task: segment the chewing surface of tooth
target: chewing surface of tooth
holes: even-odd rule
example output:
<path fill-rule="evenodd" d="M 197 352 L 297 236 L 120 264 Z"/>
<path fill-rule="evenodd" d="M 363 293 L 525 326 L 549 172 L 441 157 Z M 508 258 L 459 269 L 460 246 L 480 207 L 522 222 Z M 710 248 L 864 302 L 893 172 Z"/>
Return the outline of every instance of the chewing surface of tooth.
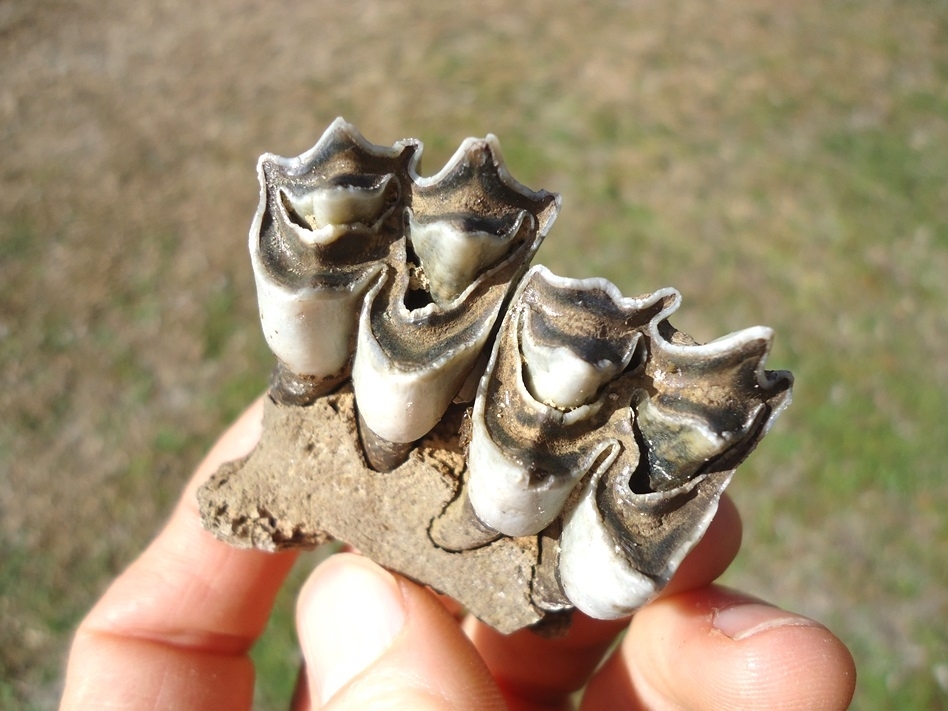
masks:
<path fill-rule="evenodd" d="M 473 283 L 479 273 L 505 256 L 512 248 L 518 239 L 535 231 L 535 221 L 531 215 L 522 211 L 505 221 L 488 221 L 474 222 L 462 215 L 422 222 L 416 219 L 414 213 L 409 212 L 409 231 L 411 244 L 429 281 L 432 298 L 440 304 L 452 301 Z"/>
<path fill-rule="evenodd" d="M 304 221 L 315 234 L 324 229 L 337 226 L 354 225 L 366 228 L 374 227 L 387 211 L 387 190 L 393 176 L 389 174 L 380 178 L 375 185 L 364 187 L 349 184 L 337 185 L 314 189 L 299 195 L 290 192 L 284 193 L 295 214 Z"/>

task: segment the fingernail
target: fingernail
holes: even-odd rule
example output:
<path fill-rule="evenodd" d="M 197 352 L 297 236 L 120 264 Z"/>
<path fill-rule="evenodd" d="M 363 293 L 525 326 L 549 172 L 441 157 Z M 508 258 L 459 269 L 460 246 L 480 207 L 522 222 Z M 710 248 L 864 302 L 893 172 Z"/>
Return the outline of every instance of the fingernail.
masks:
<path fill-rule="evenodd" d="M 712 623 L 713 627 L 735 641 L 741 641 L 763 632 L 780 628 L 799 626 L 820 626 L 815 622 L 805 617 L 789 614 L 775 607 L 758 603 L 734 605 L 714 611 Z"/>
<path fill-rule="evenodd" d="M 301 595 L 298 616 L 300 642 L 311 680 L 311 694 L 324 705 L 343 687 L 377 660 L 389 647 L 404 625 L 406 616 L 402 594 L 394 577 L 374 564 L 354 556 L 346 555 L 326 562 L 314 574 Z"/>

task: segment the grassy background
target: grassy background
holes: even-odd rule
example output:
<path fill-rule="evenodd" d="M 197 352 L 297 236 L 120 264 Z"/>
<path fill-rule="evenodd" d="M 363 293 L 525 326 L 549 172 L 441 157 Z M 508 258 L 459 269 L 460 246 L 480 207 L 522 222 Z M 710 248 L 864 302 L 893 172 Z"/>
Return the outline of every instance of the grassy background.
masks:
<path fill-rule="evenodd" d="M 944 425 L 948 384 L 948 6 L 943 0 L 631 2 L 530 0 L 459 5 L 359 0 L 268 3 L 239 0 L 119 2 L 115 0 L 0 1 L 0 664 L 0 708 L 55 708 L 69 634 L 85 610 L 155 532 L 191 469 L 218 431 L 264 386 L 271 359 L 259 333 L 245 236 L 257 198 L 253 162 L 264 150 L 294 156 L 309 147 L 336 115 L 344 115 L 377 144 L 415 135 L 425 141 L 425 174 L 438 170 L 465 136 L 496 133 L 517 179 L 564 195 L 564 210 L 537 260 L 568 276 L 604 275 L 630 295 L 676 285 L 685 297 L 676 325 L 703 341 L 758 322 L 775 327 L 778 340 L 768 365 L 795 371 L 795 402 L 731 487 L 746 519 L 745 549 L 725 581 L 825 621 L 854 649 L 860 674 L 855 709 L 948 709 L 948 443 Z M 259 708 L 283 708 L 295 671 L 289 589 L 257 654 L 261 669 Z"/>

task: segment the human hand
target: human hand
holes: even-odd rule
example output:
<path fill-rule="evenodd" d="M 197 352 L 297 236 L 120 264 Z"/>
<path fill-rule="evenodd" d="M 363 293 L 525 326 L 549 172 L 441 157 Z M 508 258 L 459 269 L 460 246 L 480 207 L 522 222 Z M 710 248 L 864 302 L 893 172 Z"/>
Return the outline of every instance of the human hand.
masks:
<path fill-rule="evenodd" d="M 312 572 L 298 598 L 297 625 L 305 666 L 293 708 L 369 711 L 373 709 L 449 710 L 472 709 L 555 710 L 571 708 L 571 696 L 586 685 L 582 711 L 605 709 L 729 709 L 846 709 L 853 692 L 856 671 L 847 647 L 820 624 L 710 583 L 730 564 L 740 545 L 740 519 L 727 497 L 704 538 L 686 560 L 663 595 L 627 621 L 596 621 L 577 613 L 567 636 L 547 640 L 527 630 L 505 636 L 470 618 L 459 621 L 448 606 L 426 589 L 353 554 L 335 555 Z M 201 529 L 195 493 L 220 464 L 247 454 L 259 439 L 262 402 L 257 402 L 225 433 L 199 467 L 166 527 L 136 562 L 118 578 L 78 628 L 71 652 L 61 710 L 91 709 L 249 710 L 253 695 L 254 671 L 248 652 L 264 628 L 278 590 L 296 558 L 294 553 L 273 554 L 233 549 Z M 598 663 L 625 627 L 629 631 L 602 667 Z"/>

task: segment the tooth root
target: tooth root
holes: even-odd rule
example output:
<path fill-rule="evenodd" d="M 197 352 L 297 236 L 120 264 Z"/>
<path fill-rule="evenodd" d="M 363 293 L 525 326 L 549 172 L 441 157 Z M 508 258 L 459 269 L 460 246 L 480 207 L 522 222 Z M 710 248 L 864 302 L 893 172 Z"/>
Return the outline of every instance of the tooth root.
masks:
<path fill-rule="evenodd" d="M 533 604 L 537 607 L 548 612 L 561 613 L 570 613 L 574 607 L 563 588 L 559 573 L 560 539 L 562 535 L 561 526 L 555 523 L 540 533 L 538 537 L 539 549 L 539 560 L 535 569 L 531 596 Z"/>
<path fill-rule="evenodd" d="M 443 514 L 433 521 L 430 531 L 430 536 L 435 545 L 452 552 L 476 549 L 485 546 L 502 537 L 501 533 L 490 527 L 478 518 L 472 506 L 466 490 L 462 490 L 462 494 L 446 508 Z"/>
<path fill-rule="evenodd" d="M 369 428 L 360 413 L 358 417 L 358 429 L 363 453 L 370 468 L 379 472 L 390 472 L 408 460 L 414 442 L 399 443 L 382 438 Z"/>
<path fill-rule="evenodd" d="M 269 385 L 269 396 L 275 401 L 284 405 L 299 406 L 310 405 L 319 398 L 334 391 L 344 383 L 349 374 L 345 369 L 336 374 L 320 378 L 316 377 L 298 375 L 283 362 L 279 360 L 271 374 Z"/>

